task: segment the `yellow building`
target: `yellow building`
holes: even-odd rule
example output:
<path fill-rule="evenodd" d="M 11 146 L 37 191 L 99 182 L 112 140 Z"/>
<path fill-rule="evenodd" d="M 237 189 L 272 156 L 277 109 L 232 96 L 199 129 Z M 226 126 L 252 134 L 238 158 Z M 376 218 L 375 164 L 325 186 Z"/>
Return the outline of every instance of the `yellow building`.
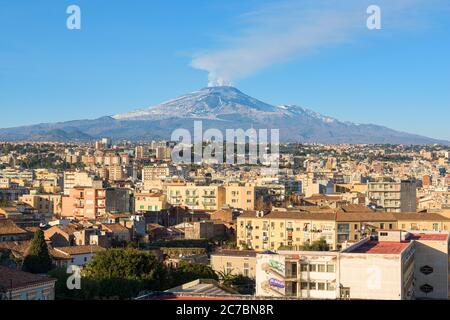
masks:
<path fill-rule="evenodd" d="M 168 206 L 165 194 L 139 193 L 135 195 L 135 212 L 150 211 L 159 211 L 167 208 Z"/>
<path fill-rule="evenodd" d="M 185 184 L 183 185 L 168 185 L 166 190 L 168 203 L 175 206 L 186 206 L 191 209 L 206 210 L 219 210 L 225 205 L 225 188 L 222 186 L 200 186 L 193 184 Z"/>
<path fill-rule="evenodd" d="M 256 276 L 256 257 L 257 253 L 256 251 L 228 250 L 222 250 L 211 255 L 211 268 L 218 273 L 223 273 L 227 275 L 242 275 L 254 279 Z"/>
<path fill-rule="evenodd" d="M 230 207 L 245 210 L 255 210 L 255 186 L 250 184 L 230 184 L 225 186 L 224 185 L 225 191 L 225 204 Z"/>
<path fill-rule="evenodd" d="M 262 212 L 248 211 L 240 215 L 237 220 L 237 242 L 239 247 L 257 250 L 276 250 L 282 247 L 288 247 L 293 250 L 297 250 L 307 242 L 313 242 L 323 237 L 332 249 L 338 249 L 360 240 L 380 230 L 395 230 L 400 229 L 404 230 L 445 231 L 450 230 L 450 218 L 434 213 L 401 213 L 379 212 L 335 212 L 327 210 L 313 211 L 315 206 L 308 211 L 274 211 L 268 214 L 262 214 Z"/>
<path fill-rule="evenodd" d="M 28 195 L 24 195 L 19 198 L 19 201 L 23 202 L 28 204 L 39 212 L 42 213 L 48 213 L 54 215 L 60 215 L 62 208 L 62 196 L 53 194 L 32 194 Z"/>
<path fill-rule="evenodd" d="M 265 215 L 263 212 L 253 211 L 247 211 L 240 215 L 237 220 L 237 240 L 239 248 L 246 248 L 256 250 L 276 250 L 280 248 L 287 247 L 294 249 L 298 249 L 307 242 L 312 242 L 324 238 L 331 248 L 335 248 L 336 228 L 335 213 L 328 211 L 323 212 L 289 211 L 275 211 Z"/>

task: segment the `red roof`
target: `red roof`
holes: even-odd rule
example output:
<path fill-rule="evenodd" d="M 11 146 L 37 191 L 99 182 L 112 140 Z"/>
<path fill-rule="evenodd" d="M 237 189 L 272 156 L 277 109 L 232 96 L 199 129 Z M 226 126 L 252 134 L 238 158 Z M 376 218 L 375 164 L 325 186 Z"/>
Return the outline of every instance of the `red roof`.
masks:
<path fill-rule="evenodd" d="M 446 234 L 413 234 L 411 239 L 416 240 L 441 241 L 445 241 L 448 239 L 448 235 Z"/>
<path fill-rule="evenodd" d="M 348 252 L 355 253 L 378 254 L 400 254 L 411 242 L 395 242 L 381 241 L 383 242 L 375 241 L 367 241 L 367 242 L 356 248 Z"/>

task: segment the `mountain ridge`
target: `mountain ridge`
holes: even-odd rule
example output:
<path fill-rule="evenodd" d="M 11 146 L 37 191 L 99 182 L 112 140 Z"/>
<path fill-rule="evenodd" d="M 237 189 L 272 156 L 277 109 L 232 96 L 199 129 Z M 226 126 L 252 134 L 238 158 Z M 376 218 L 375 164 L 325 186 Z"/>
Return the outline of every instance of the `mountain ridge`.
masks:
<path fill-rule="evenodd" d="M 76 120 L 53 123 L 44 123 L 28 126 L 0 129 L 0 140 L 7 141 L 68 141 L 87 141 L 106 136 L 119 140 L 143 141 L 157 139 L 170 139 L 171 133 L 178 128 L 184 128 L 192 130 L 194 120 L 203 120 L 203 129 L 215 128 L 221 130 L 241 128 L 245 130 L 251 127 L 258 129 L 280 129 L 280 142 L 339 143 L 396 144 L 441 144 L 450 145 L 449 141 L 430 138 L 394 130 L 386 127 L 373 124 L 357 124 L 350 122 L 345 122 L 319 113 L 304 107 L 290 104 L 274 106 L 245 94 L 236 88 L 227 86 L 204 88 L 150 107 L 137 109 L 127 113 L 112 115 L 90 120 Z"/>

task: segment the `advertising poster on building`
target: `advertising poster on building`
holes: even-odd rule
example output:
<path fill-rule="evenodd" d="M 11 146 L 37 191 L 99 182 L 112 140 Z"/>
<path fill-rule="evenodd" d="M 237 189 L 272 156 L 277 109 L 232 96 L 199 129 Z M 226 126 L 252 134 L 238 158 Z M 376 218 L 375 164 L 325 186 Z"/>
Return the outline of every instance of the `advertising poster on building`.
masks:
<path fill-rule="evenodd" d="M 284 296 L 286 288 L 285 278 L 286 274 L 285 263 L 285 257 L 277 255 L 266 254 L 264 255 L 259 255 L 257 259 L 257 295 L 271 296 L 275 297 Z"/>

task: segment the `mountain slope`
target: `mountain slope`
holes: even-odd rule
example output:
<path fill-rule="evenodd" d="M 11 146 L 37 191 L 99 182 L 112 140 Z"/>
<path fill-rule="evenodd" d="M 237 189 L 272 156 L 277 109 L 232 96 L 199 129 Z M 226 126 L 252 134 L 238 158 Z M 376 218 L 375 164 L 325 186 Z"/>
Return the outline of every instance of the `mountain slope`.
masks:
<path fill-rule="evenodd" d="M 0 140 L 7 141 L 29 140 L 36 141 L 85 141 L 107 136 L 117 140 L 147 141 L 153 139 L 170 139 L 172 132 L 178 128 L 184 128 L 192 131 L 195 120 L 202 120 L 204 130 L 211 128 L 220 129 L 225 135 L 225 130 L 241 128 L 245 130 L 252 127 L 256 129 L 280 129 L 280 139 L 284 142 L 337 143 L 355 143 L 428 144 L 450 144 L 449 142 L 397 131 L 385 127 L 369 124 L 356 124 L 348 122 L 343 122 L 302 107 L 293 105 L 272 106 L 249 96 L 232 87 L 209 87 L 151 107 L 109 117 L 104 117 L 93 120 L 81 120 L 4 129 L 0 129 Z"/>

